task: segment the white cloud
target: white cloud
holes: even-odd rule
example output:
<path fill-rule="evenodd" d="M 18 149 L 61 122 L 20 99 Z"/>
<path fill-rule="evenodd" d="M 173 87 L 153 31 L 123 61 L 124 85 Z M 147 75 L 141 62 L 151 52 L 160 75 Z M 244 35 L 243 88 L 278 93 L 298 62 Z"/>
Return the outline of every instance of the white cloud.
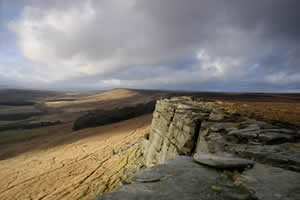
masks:
<path fill-rule="evenodd" d="M 47 79 L 52 80 L 60 80 L 99 73 L 100 74 L 117 70 L 121 67 L 121 63 L 125 63 L 125 68 L 129 63 L 124 54 L 129 49 L 124 49 L 125 42 L 132 42 L 134 47 L 134 37 L 127 41 L 126 32 L 128 30 L 121 28 L 127 22 L 134 23 L 135 18 L 131 22 L 127 15 L 132 9 L 131 0 L 126 0 L 128 4 L 105 1 L 98 7 L 94 5 L 96 1 L 85 1 L 77 4 L 76 7 L 70 7 L 63 9 L 55 9 L 33 7 L 34 5 L 25 7 L 21 18 L 17 21 L 10 24 L 11 29 L 17 34 L 18 40 L 18 44 L 24 56 L 31 61 L 40 65 L 48 74 Z"/>
<path fill-rule="evenodd" d="M 194 27 L 193 21 L 191 24 L 179 24 L 172 27 L 179 13 L 173 13 L 172 8 L 168 11 L 174 15 L 174 19 L 170 19 L 162 13 L 162 19 L 157 19 L 153 14 L 150 7 L 142 7 L 148 4 L 131 0 L 116 1 L 108 0 L 101 1 L 92 0 L 87 1 L 76 1 L 72 4 L 59 7 L 45 7 L 34 4 L 26 6 L 20 19 L 10 24 L 11 29 L 16 33 L 18 40 L 18 45 L 25 57 L 42 68 L 42 76 L 49 81 L 63 80 L 99 74 L 99 75 L 118 71 L 133 66 L 153 66 L 163 64 L 194 54 L 201 45 L 205 50 L 204 38 L 196 37 L 197 32 L 206 35 L 207 30 L 201 29 L 201 23 L 197 22 L 198 26 L 195 35 L 189 29 Z M 224 69 L 228 63 L 223 58 L 211 60 L 204 50 L 197 53 L 198 58 L 203 61 L 203 69 L 207 71 L 213 71 L 220 76 L 225 74 Z M 192 37 L 190 42 L 187 37 Z M 186 30 L 184 26 L 188 26 Z M 177 29 L 172 32 L 175 27 Z"/>
<path fill-rule="evenodd" d="M 104 84 L 104 87 L 113 88 L 122 86 L 121 85 L 121 80 L 117 79 L 110 79 L 108 80 L 102 80 L 100 83 L 101 85 Z"/>
<path fill-rule="evenodd" d="M 245 70 L 243 66 L 244 63 L 243 58 L 237 57 L 224 56 L 222 57 L 209 55 L 206 50 L 203 49 L 198 52 L 196 57 L 199 61 L 200 62 L 196 65 L 201 69 L 201 74 L 205 74 L 206 77 L 210 77 L 213 76 L 217 78 L 225 78 L 225 79 L 229 77 L 231 78 L 240 76 L 244 74 Z"/>
<path fill-rule="evenodd" d="M 270 83 L 276 85 L 282 85 L 294 83 L 300 83 L 300 74 L 288 74 L 284 72 L 280 72 L 280 73 L 271 74 L 265 77 L 265 81 L 268 83 Z"/>

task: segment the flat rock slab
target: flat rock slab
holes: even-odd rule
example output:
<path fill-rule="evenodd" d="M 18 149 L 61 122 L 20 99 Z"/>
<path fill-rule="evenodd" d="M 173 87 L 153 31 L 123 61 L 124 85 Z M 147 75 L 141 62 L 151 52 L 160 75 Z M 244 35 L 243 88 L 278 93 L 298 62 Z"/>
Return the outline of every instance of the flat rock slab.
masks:
<path fill-rule="evenodd" d="M 254 163 L 252 161 L 240 158 L 226 156 L 224 155 L 219 155 L 211 153 L 199 152 L 193 156 L 193 157 L 196 162 L 202 164 L 217 168 L 222 169 L 234 169 L 239 168 L 243 169 L 244 168 L 248 168 L 252 167 Z"/>
<path fill-rule="evenodd" d="M 263 144 L 279 144 L 287 142 L 295 142 L 299 140 L 300 139 L 300 135 L 294 130 L 286 129 L 261 129 L 257 126 L 252 125 L 248 127 L 243 129 L 236 129 L 232 130 L 227 133 L 228 135 L 232 135 L 242 139 L 243 138 L 257 141 Z"/>
<path fill-rule="evenodd" d="M 255 166 L 250 170 L 245 171 L 236 181 L 239 185 L 245 188 L 251 193 L 252 199 L 265 200 L 296 200 L 300 199 L 300 174 L 292 171 L 286 170 L 280 168 L 272 167 L 260 164 L 255 164 Z"/>
<path fill-rule="evenodd" d="M 249 194 L 245 191 L 239 192 L 236 188 L 228 186 L 224 186 L 224 182 L 220 181 L 221 176 L 219 171 L 213 168 L 198 164 L 194 162 L 192 157 L 180 156 L 164 164 L 156 166 L 140 171 L 135 174 L 133 179 L 136 183 L 121 186 L 117 191 L 110 194 L 106 194 L 93 200 L 199 200 L 219 200 L 232 199 L 233 194 L 243 200 L 249 199 Z"/>
<path fill-rule="evenodd" d="M 243 145 L 235 146 L 230 149 L 231 152 L 237 154 L 242 157 L 246 158 L 250 158 L 256 161 L 270 164 L 274 166 L 288 169 L 296 171 L 300 171 L 300 153 L 294 150 L 286 144 L 285 146 L 283 145 Z"/>

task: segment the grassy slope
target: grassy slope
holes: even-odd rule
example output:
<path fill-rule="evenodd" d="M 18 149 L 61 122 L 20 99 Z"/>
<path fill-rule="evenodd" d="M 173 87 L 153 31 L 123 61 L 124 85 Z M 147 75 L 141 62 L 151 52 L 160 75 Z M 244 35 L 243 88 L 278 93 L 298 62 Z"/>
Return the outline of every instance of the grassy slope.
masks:
<path fill-rule="evenodd" d="M 0 154 L 4 155 L 9 153 L 9 151 L 23 151 L 23 153 L 5 160 L 0 160 L 0 199 L 12 200 L 21 199 L 72 199 L 76 200 L 83 199 L 88 200 L 93 198 L 103 192 L 107 192 L 116 187 L 120 182 L 119 177 L 123 176 L 124 169 L 134 168 L 136 164 L 136 159 L 141 157 L 137 155 L 136 145 L 132 146 L 141 138 L 151 123 L 151 115 L 141 116 L 141 117 L 113 124 L 76 132 L 69 132 L 69 127 L 65 125 L 57 126 L 56 128 L 52 127 L 47 136 L 33 138 L 29 141 L 24 141 L 9 145 L 0 145 Z M 112 154 L 113 150 L 121 154 Z M 111 189 L 106 183 L 114 186 Z M 129 147 L 127 150 L 123 147 Z"/>

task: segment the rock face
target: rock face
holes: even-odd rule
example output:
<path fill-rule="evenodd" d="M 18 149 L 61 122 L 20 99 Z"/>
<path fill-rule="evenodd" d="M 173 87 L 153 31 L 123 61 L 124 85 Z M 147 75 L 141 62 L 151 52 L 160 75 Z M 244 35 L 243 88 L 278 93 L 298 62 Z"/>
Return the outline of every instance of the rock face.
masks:
<path fill-rule="evenodd" d="M 151 129 L 149 135 L 144 142 L 145 152 L 145 162 L 147 166 L 151 166 L 164 163 L 165 161 L 178 155 L 190 155 L 196 147 L 195 142 L 197 139 L 202 120 L 209 117 L 209 110 L 204 107 L 195 106 L 188 104 L 182 104 L 181 101 L 183 99 L 174 98 L 170 100 L 163 100 L 157 101 L 155 111 L 153 114 L 153 119 Z M 185 100 L 190 100 L 192 99 L 186 98 L 182 98 Z"/>
<path fill-rule="evenodd" d="M 235 115 L 228 112 L 218 104 L 213 102 L 198 101 L 188 97 L 175 98 L 157 101 L 150 132 L 145 138 L 144 145 L 145 163 L 148 167 L 164 163 L 165 161 L 178 155 L 191 155 L 197 152 L 203 152 L 216 153 L 222 155 L 233 155 L 264 163 L 268 163 L 274 166 L 300 171 L 300 156 L 299 151 L 300 147 L 296 145 L 294 149 L 293 144 L 299 144 L 300 136 L 299 130 L 289 128 L 271 124 L 266 122 Z"/>
<path fill-rule="evenodd" d="M 293 200 L 300 199 L 300 135 L 299 128 L 293 128 L 282 125 L 248 118 L 233 114 L 216 102 L 198 101 L 188 97 L 159 100 L 156 105 L 151 128 L 146 135 L 143 143 L 145 164 L 148 168 L 137 172 L 132 178 L 133 184 L 126 185 L 120 188 L 114 193 L 105 195 L 96 199 L 104 199 L 171 199 L 175 200 L 214 199 L 252 199 L 267 200 L 276 199 Z"/>

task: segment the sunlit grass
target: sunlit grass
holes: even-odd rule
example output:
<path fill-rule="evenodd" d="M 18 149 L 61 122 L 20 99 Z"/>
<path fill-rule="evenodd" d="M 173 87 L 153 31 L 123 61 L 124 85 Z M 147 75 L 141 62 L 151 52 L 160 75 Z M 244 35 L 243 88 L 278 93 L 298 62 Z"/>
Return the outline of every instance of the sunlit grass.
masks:
<path fill-rule="evenodd" d="M 286 122 L 300 126 L 300 103 L 295 103 L 285 102 L 287 103 L 279 102 L 240 102 L 236 101 L 233 103 L 226 103 L 224 104 L 232 110 L 239 113 L 246 114 L 254 114 L 254 115 L 265 119 L 272 120 L 276 120 Z"/>

